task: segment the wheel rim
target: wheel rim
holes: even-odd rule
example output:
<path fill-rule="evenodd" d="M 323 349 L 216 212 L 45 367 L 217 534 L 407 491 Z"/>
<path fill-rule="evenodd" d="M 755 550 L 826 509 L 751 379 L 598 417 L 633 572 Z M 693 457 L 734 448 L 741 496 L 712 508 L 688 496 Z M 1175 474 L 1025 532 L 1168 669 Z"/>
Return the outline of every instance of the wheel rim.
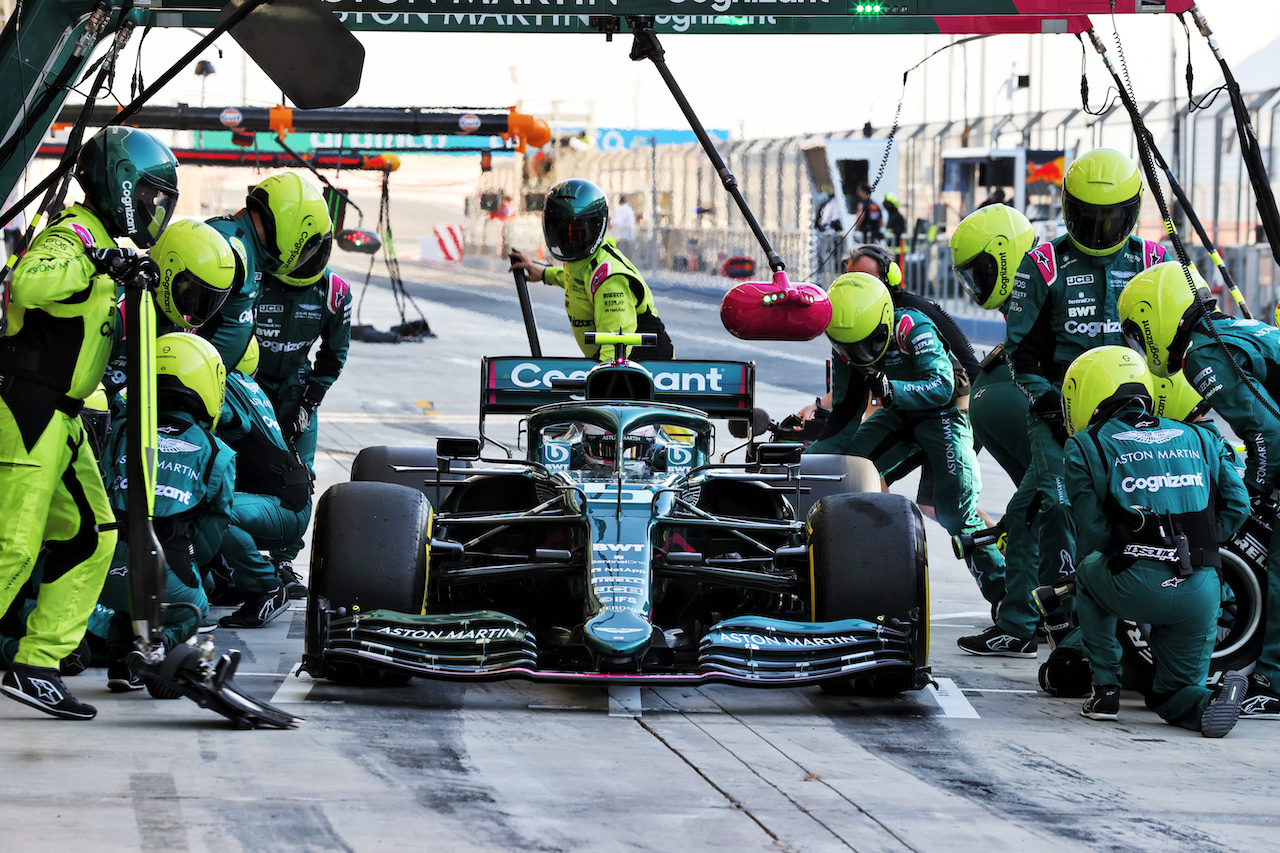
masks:
<path fill-rule="evenodd" d="M 1221 594 L 1223 603 L 1235 600 L 1235 615 L 1229 618 L 1225 611 L 1220 612 L 1217 628 L 1217 638 L 1212 658 L 1219 659 L 1235 654 L 1247 645 L 1260 628 L 1262 617 L 1263 595 L 1257 577 L 1247 563 L 1233 552 L 1221 550 L 1222 572 Z"/>

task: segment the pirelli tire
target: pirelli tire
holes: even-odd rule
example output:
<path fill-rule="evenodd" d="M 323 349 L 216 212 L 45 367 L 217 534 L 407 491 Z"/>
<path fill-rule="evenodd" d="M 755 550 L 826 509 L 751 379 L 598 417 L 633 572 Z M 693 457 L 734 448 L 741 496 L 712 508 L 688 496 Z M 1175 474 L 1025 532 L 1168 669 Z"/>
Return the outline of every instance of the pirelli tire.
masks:
<path fill-rule="evenodd" d="M 371 481 L 396 483 L 414 488 L 422 492 L 436 506 L 442 506 L 452 487 L 444 484 L 464 480 L 469 475 L 452 472 L 458 469 L 468 469 L 472 466 L 469 460 L 450 460 L 451 473 L 440 475 L 441 484 L 437 487 L 435 482 L 438 459 L 435 447 L 410 446 L 373 446 L 362 449 L 352 463 L 350 481 Z"/>
<path fill-rule="evenodd" d="M 916 671 L 927 664 L 928 636 L 927 552 L 923 519 L 915 503 L 900 495 L 876 492 L 863 494 L 839 494 L 822 498 L 810 509 L 807 520 L 811 572 L 810 587 L 810 611 L 815 622 L 852 618 L 914 626 L 913 666 L 900 672 L 880 673 L 822 686 L 828 693 L 890 695 L 917 688 Z"/>
<path fill-rule="evenodd" d="M 811 508 L 818 500 L 840 494 L 859 493 L 879 493 L 881 489 L 881 479 L 873 463 L 866 458 L 833 454 L 806 454 L 801 457 L 799 472 L 801 492 L 798 498 L 794 492 L 787 492 L 786 497 L 792 502 L 797 520 L 806 518 Z M 812 479 L 816 474 L 825 477 L 839 477 L 839 480 L 825 479 Z"/>
<path fill-rule="evenodd" d="M 323 671 L 316 673 L 337 683 L 371 686 L 389 686 L 407 683 L 411 674 L 341 661 L 324 661 L 324 648 L 328 638 L 330 613 L 368 612 L 382 609 L 414 614 L 421 611 L 427 575 L 431 529 L 434 519 L 433 507 L 423 492 L 409 486 L 388 482 L 367 481 L 334 484 L 321 496 L 316 509 L 307 615 L 306 649 L 309 662 Z"/>

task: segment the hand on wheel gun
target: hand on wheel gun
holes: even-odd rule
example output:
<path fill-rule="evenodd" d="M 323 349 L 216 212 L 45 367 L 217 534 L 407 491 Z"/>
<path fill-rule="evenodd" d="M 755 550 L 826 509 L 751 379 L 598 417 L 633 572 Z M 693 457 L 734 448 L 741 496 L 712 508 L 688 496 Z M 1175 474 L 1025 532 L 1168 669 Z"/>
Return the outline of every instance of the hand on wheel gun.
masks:
<path fill-rule="evenodd" d="M 149 257 L 129 248 L 88 249 L 85 253 L 99 274 L 106 274 L 118 283 L 149 289 L 159 284 L 159 266 Z"/>

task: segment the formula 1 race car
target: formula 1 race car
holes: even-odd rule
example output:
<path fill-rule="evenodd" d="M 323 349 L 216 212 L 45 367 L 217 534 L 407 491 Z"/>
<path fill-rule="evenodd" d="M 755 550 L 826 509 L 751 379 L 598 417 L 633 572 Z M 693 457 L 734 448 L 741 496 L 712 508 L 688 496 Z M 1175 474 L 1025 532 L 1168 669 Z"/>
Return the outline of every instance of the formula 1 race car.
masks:
<path fill-rule="evenodd" d="M 926 545 L 920 512 L 908 498 L 880 492 L 875 468 L 866 460 L 839 456 L 801 456 L 799 443 L 755 443 L 752 464 L 713 460 L 714 418 L 750 419 L 755 368 L 749 363 L 672 361 L 646 367 L 621 361 L 599 365 L 579 359 L 506 357 L 483 359 L 479 439 L 441 438 L 435 447 L 371 447 L 357 455 L 350 482 L 332 486 L 317 504 L 303 668 L 314 676 L 351 684 L 401 684 L 413 676 L 478 681 L 512 678 L 567 683 L 671 685 L 721 682 L 756 687 L 819 685 L 828 690 L 891 693 L 929 684 Z M 527 459 L 482 457 L 485 417 L 491 414 L 526 414 Z"/>

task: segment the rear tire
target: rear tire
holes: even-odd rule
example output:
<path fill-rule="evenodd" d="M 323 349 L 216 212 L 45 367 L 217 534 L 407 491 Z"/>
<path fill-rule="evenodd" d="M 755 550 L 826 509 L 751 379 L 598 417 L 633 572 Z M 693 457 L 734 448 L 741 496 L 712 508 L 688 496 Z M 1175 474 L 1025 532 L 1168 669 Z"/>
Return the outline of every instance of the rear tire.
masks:
<path fill-rule="evenodd" d="M 806 454 L 801 457 L 799 473 L 802 491 L 798 498 L 794 492 L 785 493 L 787 498 L 792 503 L 796 519 L 805 519 L 814 505 L 821 499 L 841 494 L 858 493 L 880 493 L 881 481 L 878 471 L 870 460 L 865 458 L 835 454 Z M 841 476 L 839 481 L 809 479 L 810 475 Z"/>
<path fill-rule="evenodd" d="M 408 486 L 383 482 L 338 483 L 324 493 L 317 505 L 312 554 L 310 593 L 308 597 L 306 644 L 310 662 L 320 663 L 328 636 L 329 613 L 336 610 L 367 612 L 380 609 L 413 614 L 421 613 L 425 592 L 433 511 L 424 493 Z M 343 684 L 377 685 L 404 684 L 412 675 L 344 662 L 324 664 L 322 676 Z"/>
<path fill-rule="evenodd" d="M 916 504 L 903 496 L 888 493 L 842 494 L 818 500 L 808 515 L 811 566 L 810 613 L 814 622 L 856 618 L 872 621 L 914 623 L 914 667 L 924 667 L 928 661 L 927 557 L 923 521 Z M 823 686 L 824 691 L 843 694 L 852 692 L 887 695 L 915 688 L 915 670 L 898 673 L 884 673 Z"/>
<path fill-rule="evenodd" d="M 434 483 L 436 473 L 422 469 L 433 469 L 439 467 L 436 449 L 419 446 L 374 446 L 362 449 L 353 461 L 350 480 L 395 483 L 411 487 L 423 493 L 436 506 L 442 506 L 445 498 L 451 489 L 445 482 L 456 482 L 466 479 L 466 474 L 451 473 L 440 475 L 441 483 L 438 490 Z M 470 460 L 450 460 L 451 469 L 470 469 Z"/>

